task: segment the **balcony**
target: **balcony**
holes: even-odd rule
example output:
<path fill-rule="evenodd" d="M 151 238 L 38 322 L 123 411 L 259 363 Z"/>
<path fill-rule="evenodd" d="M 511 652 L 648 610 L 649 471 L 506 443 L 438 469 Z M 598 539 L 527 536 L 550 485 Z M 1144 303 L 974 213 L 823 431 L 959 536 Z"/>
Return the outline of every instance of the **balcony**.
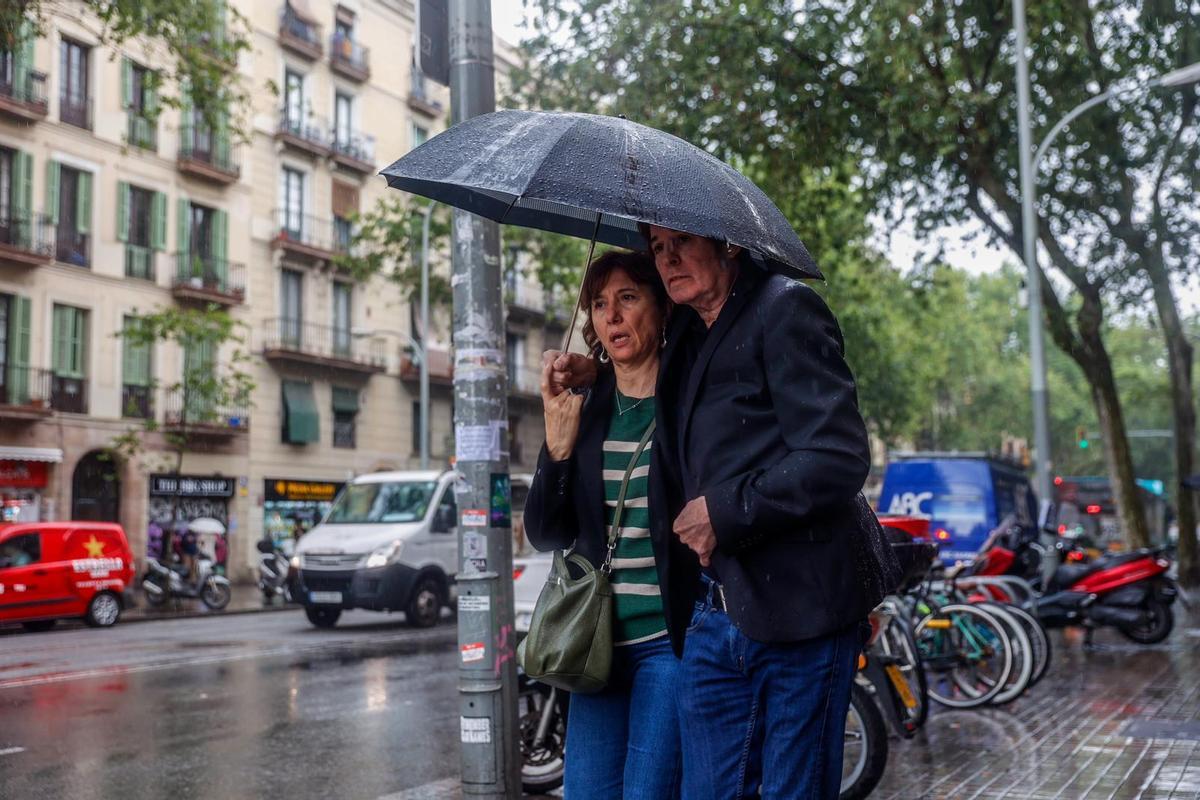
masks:
<path fill-rule="evenodd" d="M 92 127 L 92 101 L 88 98 L 73 98 L 65 96 L 60 96 L 59 111 L 60 120 L 64 123 L 90 131 Z"/>
<path fill-rule="evenodd" d="M 151 419 L 153 415 L 152 388 L 148 386 L 141 386 L 124 384 L 122 388 L 122 394 L 121 413 L 123 418 L 142 419 Z"/>
<path fill-rule="evenodd" d="M 85 268 L 90 268 L 90 235 L 59 226 L 57 230 L 55 240 L 55 260 L 62 263 Z"/>
<path fill-rule="evenodd" d="M 536 400 L 540 405 L 541 399 L 541 392 L 540 388 L 541 372 L 536 368 L 525 366 L 515 366 L 511 364 L 508 367 L 508 393 L 510 397 L 531 401 Z"/>
<path fill-rule="evenodd" d="M 12 214 L 6 219 L 0 218 L 0 263 L 8 263 L 29 266 L 36 266 L 49 263 L 54 258 L 56 235 L 55 227 L 45 215 L 18 215 Z"/>
<path fill-rule="evenodd" d="M 386 365 L 384 348 L 381 339 L 360 339 L 352 336 L 349 329 L 308 323 L 293 318 L 273 318 L 265 321 L 263 329 L 264 359 L 306 366 L 315 366 L 365 374 L 382 373 Z"/>
<path fill-rule="evenodd" d="M 231 262 L 197 253 L 176 253 L 176 266 L 172 287 L 172 294 L 177 300 L 232 305 L 243 303 L 245 298 L 245 268 L 243 264 Z"/>
<path fill-rule="evenodd" d="M 331 69 L 347 78 L 360 82 L 368 80 L 370 76 L 369 50 L 356 42 L 351 38 L 335 32 L 330 39 L 330 63 Z"/>
<path fill-rule="evenodd" d="M 432 119 L 439 118 L 443 113 L 444 109 L 441 103 L 430 95 L 424 76 L 414 67 L 411 74 L 411 82 L 410 91 L 407 98 L 407 105 L 414 111 Z"/>
<path fill-rule="evenodd" d="M 50 401 L 52 409 L 62 412 L 84 414 L 88 413 L 88 384 L 86 378 L 69 377 L 56 374 L 52 374 L 50 379 L 51 385 Z"/>
<path fill-rule="evenodd" d="M 543 290 L 530 287 L 520 283 L 513 285 L 509 283 L 505 288 L 504 296 L 507 315 L 509 319 L 523 319 L 533 322 L 540 322 L 545 318 L 546 310 L 546 294 Z"/>
<path fill-rule="evenodd" d="M 236 182 L 240 176 L 240 167 L 233 158 L 227 139 L 219 139 L 210 132 L 198 130 L 192 126 L 186 126 L 181 129 L 181 137 L 177 157 L 177 167 L 183 174 L 223 185 L 228 185 Z"/>
<path fill-rule="evenodd" d="M 0 366 L 0 419 L 30 421 L 44 418 L 51 414 L 51 392 L 52 374 L 50 370 L 14 365 Z"/>
<path fill-rule="evenodd" d="M 312 60 L 320 59 L 322 53 L 322 47 L 319 27 L 299 15 L 286 3 L 281 13 L 278 37 L 280 45 L 305 58 Z"/>
<path fill-rule="evenodd" d="M 329 262 L 338 254 L 346 252 L 347 244 L 344 236 L 339 236 L 334 224 L 333 220 L 317 218 L 292 212 L 286 209 L 279 209 L 275 213 L 276 227 L 271 246 L 281 249 L 285 255 L 312 263 Z"/>
<path fill-rule="evenodd" d="M 29 70 L 21 81 L 11 80 L 0 80 L 0 113 L 5 113 L 22 120 L 32 122 L 44 119 L 48 113 L 48 103 L 46 91 L 46 74 Z"/>
<path fill-rule="evenodd" d="M 135 113 L 131 111 L 128 118 L 127 129 L 127 142 L 130 146 L 151 151 L 157 151 L 157 123 Z"/>
<path fill-rule="evenodd" d="M 156 281 L 158 252 L 149 247 L 133 244 L 125 244 L 125 275 L 132 278 L 136 278 L 152 282 Z"/>
<path fill-rule="evenodd" d="M 326 157 L 330 152 L 329 129 L 324 120 L 311 115 L 306 116 L 295 112 L 289 112 L 286 108 L 280 110 L 279 123 L 275 138 L 283 144 L 317 157 Z"/>
<path fill-rule="evenodd" d="M 355 132 L 340 135 L 335 131 L 331 147 L 331 156 L 334 162 L 343 167 L 364 174 L 371 174 L 375 172 L 375 142 L 374 137 L 362 135 Z"/>
<path fill-rule="evenodd" d="M 444 350 L 430 349 L 428 353 L 429 361 L 429 375 L 431 384 L 449 386 L 453 384 L 453 363 L 451 354 Z M 400 374 L 401 380 L 418 384 L 420 376 L 420 365 L 418 360 L 410 356 L 406 356 L 401 359 Z"/>
<path fill-rule="evenodd" d="M 181 386 L 169 392 L 165 400 L 163 428 L 166 432 L 192 439 L 198 438 L 225 439 L 243 435 L 249 432 L 250 420 L 247 405 L 243 403 L 224 405 L 215 403 L 198 391 L 186 392 Z"/>

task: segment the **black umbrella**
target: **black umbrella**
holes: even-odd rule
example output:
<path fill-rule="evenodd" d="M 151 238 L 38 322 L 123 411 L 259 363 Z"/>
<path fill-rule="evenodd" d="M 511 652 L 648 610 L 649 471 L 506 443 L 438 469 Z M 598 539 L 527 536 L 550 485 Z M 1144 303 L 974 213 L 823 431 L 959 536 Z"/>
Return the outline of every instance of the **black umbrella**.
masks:
<path fill-rule="evenodd" d="M 643 222 L 708 237 L 743 247 L 768 268 L 799 278 L 822 277 L 808 250 L 772 201 L 752 181 L 710 154 L 670 134 L 620 118 L 577 113 L 506 110 L 480 116 L 454 126 L 426 142 L 382 171 L 390 186 L 433 199 L 496 221 L 596 240 L 629 249 L 645 248 L 636 223 Z"/>

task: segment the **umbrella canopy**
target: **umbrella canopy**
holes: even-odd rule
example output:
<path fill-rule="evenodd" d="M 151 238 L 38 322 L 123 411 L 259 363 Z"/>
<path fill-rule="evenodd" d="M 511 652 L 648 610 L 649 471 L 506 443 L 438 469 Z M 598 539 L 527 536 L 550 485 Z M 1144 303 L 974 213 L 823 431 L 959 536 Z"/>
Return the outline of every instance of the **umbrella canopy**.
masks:
<path fill-rule="evenodd" d="M 636 223 L 643 222 L 712 238 L 745 248 L 768 268 L 800 278 L 822 277 L 809 252 L 778 208 L 755 184 L 727 164 L 680 138 L 621 118 L 575 113 L 506 110 L 476 117 L 452 127 L 412 151 L 381 172 L 392 187 L 433 199 L 496 221 L 587 238 L 630 249 L 645 249 Z"/>
<path fill-rule="evenodd" d="M 188 529 L 199 535 L 211 534 L 222 535 L 226 532 L 225 527 L 221 522 L 213 518 L 207 517 L 202 517 L 191 520 L 187 525 Z"/>

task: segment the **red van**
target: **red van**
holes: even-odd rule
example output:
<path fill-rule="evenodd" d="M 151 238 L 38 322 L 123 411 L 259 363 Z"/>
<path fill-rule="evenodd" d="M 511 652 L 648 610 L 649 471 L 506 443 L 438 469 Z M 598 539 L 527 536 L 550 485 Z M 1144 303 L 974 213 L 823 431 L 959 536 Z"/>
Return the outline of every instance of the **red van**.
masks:
<path fill-rule="evenodd" d="M 80 617 L 92 627 L 107 627 L 116 623 L 122 610 L 122 594 L 134 577 L 134 564 L 131 550 L 121 525 L 95 522 L 47 522 L 0 525 L 0 623 L 21 622 L 28 630 L 47 630 L 60 618 Z"/>

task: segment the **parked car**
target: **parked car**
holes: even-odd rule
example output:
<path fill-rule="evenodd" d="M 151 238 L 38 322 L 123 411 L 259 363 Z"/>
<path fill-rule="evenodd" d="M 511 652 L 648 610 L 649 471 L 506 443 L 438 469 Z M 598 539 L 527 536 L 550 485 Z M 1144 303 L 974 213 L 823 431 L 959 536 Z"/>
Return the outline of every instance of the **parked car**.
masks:
<path fill-rule="evenodd" d="M 0 623 L 18 622 L 31 631 L 47 630 L 61 618 L 82 618 L 89 626 L 109 627 L 118 621 L 123 608 L 123 594 L 132 582 L 135 572 L 132 552 L 122 526 L 110 523 L 60 521 L 0 525 Z"/>
<path fill-rule="evenodd" d="M 457 572 L 458 547 L 457 532 L 458 514 L 453 489 L 453 471 L 401 471 L 366 474 L 350 481 L 338 495 L 325 518 L 299 540 L 292 562 L 297 571 L 294 597 L 304 605 L 309 621 L 319 627 L 333 627 L 344 610 L 357 608 L 388 612 L 403 611 L 410 626 L 427 627 L 437 623 L 442 607 L 450 605 L 452 580 Z"/>
<path fill-rule="evenodd" d="M 881 514 L 922 517 L 929 520 L 930 534 L 939 547 L 940 558 L 947 565 L 970 563 L 991 532 L 1010 515 L 1015 525 L 1031 528 L 1037 525 L 1039 507 L 1024 468 L 1009 461 L 980 454 L 934 453 L 899 454 L 886 468 L 878 509 Z"/>

